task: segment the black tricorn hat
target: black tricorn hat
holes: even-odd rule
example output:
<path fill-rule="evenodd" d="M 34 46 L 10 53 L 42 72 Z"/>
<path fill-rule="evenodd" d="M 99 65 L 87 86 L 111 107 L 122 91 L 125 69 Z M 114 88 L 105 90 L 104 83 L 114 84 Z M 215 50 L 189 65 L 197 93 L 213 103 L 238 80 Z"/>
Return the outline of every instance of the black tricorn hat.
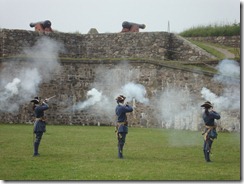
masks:
<path fill-rule="evenodd" d="M 38 104 L 40 102 L 39 97 L 34 97 L 34 99 L 30 101 L 33 102 L 34 104 Z"/>
<path fill-rule="evenodd" d="M 122 102 L 127 98 L 125 96 L 121 95 L 117 97 L 116 100 L 116 101 L 121 102 Z"/>
<path fill-rule="evenodd" d="M 210 103 L 212 102 L 206 101 L 205 103 L 201 105 L 201 107 L 208 108 L 210 108 L 214 106 Z"/>

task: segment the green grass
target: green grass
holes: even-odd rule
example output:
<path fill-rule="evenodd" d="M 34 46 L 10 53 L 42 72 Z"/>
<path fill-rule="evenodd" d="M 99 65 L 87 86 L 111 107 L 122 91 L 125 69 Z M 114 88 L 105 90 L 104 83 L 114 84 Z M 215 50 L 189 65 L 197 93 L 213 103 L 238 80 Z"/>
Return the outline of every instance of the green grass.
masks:
<path fill-rule="evenodd" d="M 196 37 L 217 36 L 231 36 L 240 35 L 241 32 L 240 23 L 233 23 L 231 24 L 214 24 L 199 26 L 193 27 L 183 31 L 183 32 L 180 33 L 181 36 L 186 37 Z"/>
<path fill-rule="evenodd" d="M 211 47 L 210 47 L 203 42 L 195 41 L 191 41 L 192 43 L 203 49 L 209 53 L 213 55 L 219 59 L 220 59 L 220 60 L 225 58 L 225 55 L 220 52 L 217 50 Z M 209 43 L 207 44 L 211 45 L 211 43 Z"/>
<path fill-rule="evenodd" d="M 117 159 L 117 142 L 115 136 L 113 127 L 69 126 L 47 125 L 47 131 L 44 135 L 39 150 L 41 157 L 32 157 L 33 151 L 33 142 L 32 125 L 14 125 L 0 124 L 0 179 L 3 180 L 176 180 L 240 180 L 240 133 L 219 133 L 218 139 L 213 143 L 213 154 L 211 155 L 212 163 L 205 163 L 202 150 L 202 137 L 201 132 L 186 131 L 145 128 L 129 128 L 129 132 L 124 150 L 124 159 Z"/>
<path fill-rule="evenodd" d="M 207 43 L 199 41 L 190 40 L 190 42 L 191 42 L 199 47 L 203 49 L 209 53 L 215 56 L 216 57 L 220 60 L 224 59 L 226 58 L 224 54 L 215 49 L 211 47 L 212 46 L 225 49 L 234 54 L 235 56 L 234 60 L 240 60 L 240 48 L 238 48 L 230 47 L 218 44 L 211 43 L 209 42 Z M 209 44 L 210 46 L 208 46 Z"/>

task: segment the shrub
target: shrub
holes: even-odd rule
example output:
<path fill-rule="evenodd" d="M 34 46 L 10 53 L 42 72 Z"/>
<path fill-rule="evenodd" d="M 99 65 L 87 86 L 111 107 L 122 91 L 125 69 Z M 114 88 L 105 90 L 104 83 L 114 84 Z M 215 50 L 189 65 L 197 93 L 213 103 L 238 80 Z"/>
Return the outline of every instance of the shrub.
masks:
<path fill-rule="evenodd" d="M 234 24 L 224 25 L 216 25 L 218 24 L 213 25 L 201 26 L 191 28 L 180 33 L 181 36 L 186 37 L 199 37 L 216 36 L 233 36 L 240 35 L 241 28 L 240 27 L 240 23 L 232 23 Z"/>

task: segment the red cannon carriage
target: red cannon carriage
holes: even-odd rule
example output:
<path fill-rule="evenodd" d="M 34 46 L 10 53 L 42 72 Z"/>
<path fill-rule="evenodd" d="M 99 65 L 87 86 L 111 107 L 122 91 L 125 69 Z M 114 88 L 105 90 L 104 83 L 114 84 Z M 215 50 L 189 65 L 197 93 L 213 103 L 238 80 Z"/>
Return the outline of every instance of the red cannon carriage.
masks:
<path fill-rule="evenodd" d="M 45 21 L 33 23 L 30 23 L 30 27 L 35 27 L 35 31 L 40 32 L 53 32 L 52 28 L 51 27 L 51 22 L 49 20 L 45 20 Z"/>
<path fill-rule="evenodd" d="M 122 26 L 123 28 L 121 32 L 139 32 L 140 27 L 142 29 L 144 29 L 146 27 L 145 24 L 139 24 L 125 21 L 122 23 Z"/>

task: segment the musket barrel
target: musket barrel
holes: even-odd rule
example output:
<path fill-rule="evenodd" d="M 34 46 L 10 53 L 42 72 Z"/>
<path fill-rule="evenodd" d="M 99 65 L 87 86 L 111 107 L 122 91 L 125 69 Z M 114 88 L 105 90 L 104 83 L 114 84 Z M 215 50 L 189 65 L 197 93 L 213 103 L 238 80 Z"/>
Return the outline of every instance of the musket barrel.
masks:
<path fill-rule="evenodd" d="M 46 99 L 49 100 L 57 96 L 55 95 Z"/>

